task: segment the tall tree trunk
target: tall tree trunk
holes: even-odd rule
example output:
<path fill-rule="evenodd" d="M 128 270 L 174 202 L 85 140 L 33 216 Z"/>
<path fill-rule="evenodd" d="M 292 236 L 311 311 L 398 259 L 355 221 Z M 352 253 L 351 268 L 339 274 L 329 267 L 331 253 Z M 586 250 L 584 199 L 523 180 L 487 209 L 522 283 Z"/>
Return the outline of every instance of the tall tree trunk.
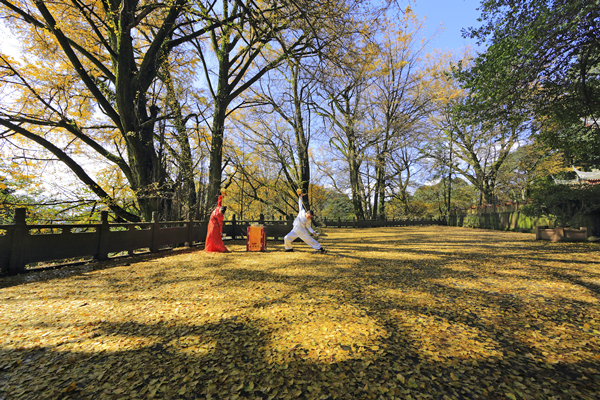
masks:
<path fill-rule="evenodd" d="M 224 126 L 227 106 L 218 102 L 215 106 L 215 113 L 213 118 L 211 146 L 210 153 L 209 176 L 208 196 L 207 200 L 210 210 L 210 205 L 216 202 L 220 191 L 222 176 L 223 141 L 224 135 Z"/>
<path fill-rule="evenodd" d="M 449 161 L 448 184 L 447 201 L 446 214 L 449 215 L 451 206 L 451 199 L 452 181 L 453 161 L 452 156 L 453 158 L 453 130 L 451 130 L 450 133 L 450 138 Z"/>
<path fill-rule="evenodd" d="M 375 192 L 373 210 L 374 208 L 374 219 L 385 219 L 385 192 L 386 182 L 385 184 L 387 154 L 388 150 L 388 131 L 387 128 L 382 148 L 377 147 L 376 166 L 375 164 L 376 172 Z"/>
<path fill-rule="evenodd" d="M 386 172 L 385 163 L 385 157 L 382 153 L 377 156 L 376 183 L 376 189 L 374 203 L 374 218 L 377 219 L 383 220 L 386 218 L 385 211 L 385 176 Z"/>
<path fill-rule="evenodd" d="M 365 216 L 362 198 L 362 192 L 360 172 L 360 162 L 356 148 L 356 138 L 353 126 L 351 125 L 345 128 L 348 146 L 347 159 L 349 170 L 353 206 L 356 217 L 360 220 L 364 220 Z"/>
<path fill-rule="evenodd" d="M 310 182 L 311 178 L 310 170 L 309 149 L 308 139 L 304 127 L 304 123 L 302 115 L 302 97 L 299 91 L 299 79 L 300 65 L 299 61 L 295 60 L 289 63 L 292 74 L 292 90 L 294 106 L 293 125 L 297 148 L 298 164 L 300 170 L 298 172 L 300 180 L 300 187 L 305 193 L 309 193 Z M 310 209 L 310 201 L 309 196 L 304 196 L 303 201 L 306 209 Z"/>
<path fill-rule="evenodd" d="M 227 110 L 230 101 L 231 87 L 228 80 L 230 67 L 231 67 L 229 53 L 230 51 L 228 34 L 224 34 L 218 42 L 214 33 L 212 37 L 213 49 L 217 56 L 219 68 L 218 80 L 216 93 L 214 99 L 215 103 L 212 127 L 212 133 L 210 153 L 209 174 L 209 180 L 207 194 L 208 211 L 212 204 L 216 204 L 220 191 L 222 180 L 222 170 L 223 146 L 225 122 L 227 114 Z M 223 1 L 224 15 L 228 15 L 227 1 Z"/>
<path fill-rule="evenodd" d="M 178 162 L 182 185 L 181 189 L 182 193 L 182 203 L 180 207 L 183 214 L 184 218 L 196 218 L 197 206 L 196 208 L 197 199 L 194 178 L 194 167 L 190 143 L 183 113 L 169 68 L 168 62 L 163 65 L 162 77 L 167 89 L 167 102 L 169 107 L 174 115 L 174 123 L 177 134 L 176 139 L 179 145 L 180 150 L 180 154 L 174 154 Z"/>
<path fill-rule="evenodd" d="M 494 191 L 495 185 L 493 182 L 487 181 L 482 185 L 482 190 L 483 198 L 485 202 L 485 204 L 493 204 L 495 203 L 494 198 Z"/>
<path fill-rule="evenodd" d="M 146 88 L 141 86 L 142 77 L 138 74 L 132 36 L 130 31 L 133 23 L 137 1 L 123 1 L 118 16 L 118 31 L 115 39 L 116 55 L 118 59 L 115 70 L 116 103 L 123 135 L 127 145 L 127 149 L 133 181 L 131 185 L 136 195 L 142 216 L 145 221 L 150 221 L 153 211 L 160 211 L 162 192 L 165 188 L 166 173 L 160 163 L 154 147 L 154 127 L 158 109 L 154 106 L 150 106 L 150 115 L 148 115 Z"/>

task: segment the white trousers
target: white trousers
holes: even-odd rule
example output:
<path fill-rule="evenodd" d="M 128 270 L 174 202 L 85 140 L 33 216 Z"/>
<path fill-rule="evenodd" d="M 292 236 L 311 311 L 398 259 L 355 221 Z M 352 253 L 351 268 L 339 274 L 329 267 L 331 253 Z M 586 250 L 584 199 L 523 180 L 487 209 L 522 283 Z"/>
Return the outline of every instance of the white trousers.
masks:
<path fill-rule="evenodd" d="M 287 234 L 284 238 L 285 249 L 292 249 L 292 244 L 293 240 L 299 237 L 303 241 L 314 249 L 317 250 L 321 248 L 320 243 L 315 240 L 306 229 L 298 228 L 294 228 L 291 232 Z"/>

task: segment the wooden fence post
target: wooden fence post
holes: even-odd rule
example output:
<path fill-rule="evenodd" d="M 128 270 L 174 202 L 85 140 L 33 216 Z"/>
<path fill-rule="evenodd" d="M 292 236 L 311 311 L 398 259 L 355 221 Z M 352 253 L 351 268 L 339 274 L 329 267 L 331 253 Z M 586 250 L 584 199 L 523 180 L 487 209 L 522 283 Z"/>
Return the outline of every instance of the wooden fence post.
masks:
<path fill-rule="evenodd" d="M 28 231 L 26 223 L 26 208 L 15 208 L 14 217 L 14 223 L 15 227 L 13 233 L 11 247 L 11 252 L 8 269 L 9 274 L 16 274 L 24 272 L 25 266 L 23 263 L 23 244 L 24 240 L 28 234 Z"/>
<path fill-rule="evenodd" d="M 100 212 L 101 219 L 101 223 L 98 228 L 100 232 L 99 239 L 97 259 L 100 261 L 108 260 L 108 253 L 107 249 L 108 245 L 108 236 L 110 233 L 110 228 L 108 222 L 108 216 L 109 212 L 105 210 Z"/>
<path fill-rule="evenodd" d="M 241 232 L 238 232 L 238 226 L 236 216 L 234 213 L 231 220 L 232 230 L 232 238 L 234 241 L 236 237 L 239 236 L 241 237 L 242 236 Z"/>
<path fill-rule="evenodd" d="M 153 213 L 152 211 L 152 221 L 151 219 L 152 225 L 151 224 L 152 234 L 152 241 L 150 247 L 150 252 L 153 253 L 158 252 L 158 238 L 160 226 L 159 221 L 159 216 L 158 212 L 154 211 Z"/>

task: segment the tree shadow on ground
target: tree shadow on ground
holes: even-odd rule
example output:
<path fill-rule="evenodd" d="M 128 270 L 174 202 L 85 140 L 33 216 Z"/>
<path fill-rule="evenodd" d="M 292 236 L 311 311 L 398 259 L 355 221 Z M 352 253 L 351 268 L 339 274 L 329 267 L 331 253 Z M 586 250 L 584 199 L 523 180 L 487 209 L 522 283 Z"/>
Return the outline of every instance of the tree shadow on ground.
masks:
<path fill-rule="evenodd" d="M 600 308 L 596 294 L 572 279 L 580 264 L 565 265 L 564 276 L 553 274 L 533 261 L 523 265 L 508 263 L 515 251 L 478 258 L 478 248 L 466 245 L 462 252 L 449 257 L 437 244 L 456 243 L 431 240 L 421 249 L 406 248 L 375 252 L 341 237 L 346 256 L 295 253 L 241 254 L 207 257 L 201 255 L 111 269 L 93 279 L 54 280 L 59 291 L 54 300 L 66 297 L 74 315 L 91 306 L 83 302 L 100 301 L 105 290 L 110 301 L 138 314 L 101 319 L 72 317 L 70 325 L 63 323 L 58 314 L 55 321 L 41 324 L 20 312 L 30 302 L 39 300 L 40 285 L 29 285 L 29 291 L 11 288 L 14 298 L 4 304 L 13 316 L 11 340 L 17 341 L 22 333 L 29 337 L 27 347 L 4 341 L 0 349 L 0 398 L 71 399 L 133 398 L 214 399 L 331 399 L 456 398 L 594 399 L 600 390 L 600 343 L 598 339 Z M 43 329 L 56 336 L 52 346 L 42 343 Z M 71 294 L 73 289 L 93 284 L 100 286 L 93 291 Z M 497 260 L 492 268 L 485 263 Z"/>
<path fill-rule="evenodd" d="M 147 344 L 129 350 L 94 352 L 41 348 L 13 352 L 0 351 L 1 360 L 16 360 L 2 366 L 0 377 L 0 398 L 50 399 L 55 398 L 79 399 L 133 397 L 149 398 L 208 399 L 246 398 L 261 399 L 297 398 L 304 399 L 337 398 L 345 399 L 414 398 L 479 398 L 504 399 L 509 394 L 518 394 L 525 398 L 593 398 L 598 392 L 598 382 L 591 370 L 599 368 L 596 362 L 548 365 L 532 347 L 512 344 L 496 357 L 466 359 L 459 355 L 434 358 L 420 350 L 421 344 L 413 340 L 401 321 L 390 319 L 381 322 L 389 334 L 375 345 L 353 346 L 338 345 L 342 351 L 331 356 L 326 353 L 315 353 L 308 347 L 299 344 L 289 348 L 275 348 L 269 344 L 278 331 L 270 331 L 262 321 L 229 318 L 205 325 L 176 325 L 159 323 L 154 325 L 105 323 L 95 326 L 94 333 L 100 338 L 125 338 L 133 343 L 138 338 Z M 341 360 L 335 356 L 346 353 Z"/>

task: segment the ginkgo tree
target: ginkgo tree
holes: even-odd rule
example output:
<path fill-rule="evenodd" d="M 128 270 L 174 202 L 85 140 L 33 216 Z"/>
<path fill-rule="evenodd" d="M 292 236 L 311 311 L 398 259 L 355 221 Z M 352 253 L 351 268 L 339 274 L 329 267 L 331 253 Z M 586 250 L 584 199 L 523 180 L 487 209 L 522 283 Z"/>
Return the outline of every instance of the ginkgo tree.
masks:
<path fill-rule="evenodd" d="M 30 206 L 39 202 L 40 195 L 42 194 L 41 183 L 33 176 L 20 168 L 19 164 L 4 159 L 0 159 L 0 224 L 5 224 L 12 223 L 12 208 L 16 206 Z"/>
<path fill-rule="evenodd" d="M 281 165 L 290 193 L 299 188 L 308 190 L 310 183 L 309 148 L 310 142 L 310 123 L 303 121 L 306 104 L 312 102 L 311 95 L 314 88 L 298 80 L 306 78 L 309 63 L 318 64 L 319 58 L 335 49 L 346 50 L 350 38 L 357 34 L 353 20 L 365 20 L 361 1 L 339 1 L 335 2 L 319 2 L 299 3 L 288 9 L 281 8 L 278 13 L 271 16 L 275 20 L 248 21 L 248 25 L 267 24 L 258 30 L 243 29 L 224 26 L 203 43 L 198 42 L 196 48 L 204 68 L 214 106 L 211 130 L 212 135 L 209 190 L 209 200 L 215 197 L 222 180 L 223 164 L 222 153 L 224 133 L 227 119 L 239 110 L 251 107 L 261 107 L 257 112 L 251 111 L 247 115 L 236 119 L 237 128 L 247 132 L 246 136 L 255 136 L 251 140 L 271 150 L 264 154 L 274 153 L 276 161 Z M 265 112 L 275 112 L 292 129 L 293 135 L 284 139 L 285 133 L 273 124 L 266 125 L 272 118 L 254 119 L 254 123 L 245 121 L 250 114 L 258 115 Z M 274 86 L 282 77 L 290 87 Z M 385 4 L 381 7 L 372 7 L 371 13 L 376 14 L 385 8 Z M 245 173 L 246 169 L 238 164 L 237 172 Z M 247 175 L 245 181 L 253 181 L 254 177 Z M 265 18 L 269 17 L 269 13 L 263 13 Z M 248 194 L 252 196 L 257 192 L 253 191 Z M 258 201 L 266 200 L 254 197 Z"/>
<path fill-rule="evenodd" d="M 185 0 L 163 3 L 128 0 L 51 2 L 1 0 L 0 5 L 11 30 L 22 39 L 21 57 L 17 60 L 3 53 L 0 62 L 1 74 L 10 92 L 0 113 L 0 124 L 9 133 L 17 133 L 21 139 L 36 143 L 63 163 L 121 219 L 134 221 L 150 219 L 153 211 L 164 213 L 174 192 L 183 184 L 191 207 L 195 202 L 192 188 L 194 171 L 189 170 L 199 164 L 184 138 L 195 128 L 187 125 L 194 112 L 180 108 L 173 99 L 177 84 L 170 83 L 198 77 L 178 76 L 178 71 L 169 70 L 173 64 L 170 55 L 178 49 L 195 49 L 188 58 L 190 64 L 201 62 L 212 105 L 212 114 L 204 113 L 195 121 L 210 124 L 211 133 L 208 194 L 204 201 L 211 202 L 219 190 L 223 166 L 222 151 L 225 120 L 233 101 L 267 71 L 292 55 L 318 52 L 344 34 L 347 22 L 360 13 L 361 0 L 341 0 L 333 2 L 294 1 L 256 2 L 229 1 L 204 3 Z M 77 156 L 89 157 L 93 155 L 102 162 L 116 165 L 129 182 L 136 199 L 136 210 L 124 210 L 96 180 L 93 172 L 83 167 Z M 165 151 L 163 135 L 167 125 L 180 153 Z M 173 157 L 179 171 L 168 171 Z"/>
<path fill-rule="evenodd" d="M 0 112 L 0 125 L 47 150 L 62 162 L 120 218 L 132 221 L 149 220 L 153 211 L 159 211 L 164 191 L 170 190 L 164 165 L 157 152 L 154 139 L 156 122 L 165 117 L 159 108 L 153 86 L 163 61 L 173 49 L 212 30 L 217 25 L 182 17 L 192 15 L 196 3 L 182 0 L 167 3 L 141 2 L 135 0 L 50 2 L 42 1 L 17 1 L 1 0 L 0 4 L 9 26 L 22 40 L 20 61 L 3 54 L 0 59 L 1 74 L 6 85 L 10 87 L 10 97 Z M 132 213 L 119 206 L 74 156 L 75 152 L 93 153 L 118 167 L 127 179 L 136 196 L 139 213 Z"/>
<path fill-rule="evenodd" d="M 383 30 L 386 34 L 379 47 L 376 75 L 370 86 L 367 110 L 374 135 L 372 162 L 374 166 L 373 176 L 374 180 L 371 210 L 373 218 L 385 218 L 385 201 L 388 196 L 395 195 L 407 201 L 406 195 L 412 176 L 411 166 L 421 157 L 417 151 L 422 140 L 420 126 L 430 111 L 433 100 L 433 86 L 446 59 L 441 56 L 432 61 L 428 59 L 425 49 L 426 42 L 419 38 L 422 25 L 410 8 L 406 8 L 401 20 L 387 23 Z M 386 190 L 392 187 L 397 190 L 389 194 Z"/>
<path fill-rule="evenodd" d="M 507 121 L 498 121 L 494 124 L 479 122 L 461 113 L 460 108 L 449 107 L 441 114 L 431 119 L 438 133 L 426 151 L 428 155 L 434 158 L 465 178 L 479 189 L 481 196 L 480 203 L 495 204 L 495 188 L 500 170 L 509 156 L 519 145 L 519 141 L 527 136 L 527 126 L 520 124 L 514 125 Z M 442 149 L 451 149 L 450 157 L 445 151 L 438 151 Z"/>
<path fill-rule="evenodd" d="M 410 170 L 420 157 L 419 148 L 425 137 L 421 127 L 429 112 L 436 95 L 435 82 L 447 60 L 443 57 L 432 61 L 425 50 L 425 41 L 420 39 L 420 23 L 410 8 L 406 8 L 398 20 L 381 18 L 377 26 L 370 26 L 370 35 L 364 35 L 364 42 L 356 41 L 350 51 L 345 51 L 343 55 L 332 54 L 329 64 L 324 70 L 321 88 L 322 98 L 319 111 L 328 125 L 330 147 L 344 160 L 355 214 L 357 218 L 385 218 L 385 203 L 389 198 L 397 196 L 408 202 L 407 190 L 414 172 Z"/>
<path fill-rule="evenodd" d="M 245 137 L 241 139 L 248 144 L 248 149 L 277 167 L 284 185 L 285 197 L 301 188 L 308 194 L 311 181 L 310 158 L 310 147 L 313 130 L 318 129 L 312 121 L 316 116 L 312 104 L 316 83 L 307 70 L 308 61 L 291 58 L 286 63 L 270 73 L 253 89 L 246 101 L 254 106 L 246 112 L 238 115 L 235 120 L 240 132 Z M 244 167 L 240 171 L 248 182 L 256 181 L 255 177 L 247 173 Z M 303 200 L 306 208 L 310 209 L 310 196 L 306 196 Z M 296 207 L 294 197 L 288 199 L 290 209 Z M 269 199 L 256 199 L 264 201 Z"/>
<path fill-rule="evenodd" d="M 361 167 L 364 161 L 365 150 L 370 144 L 371 139 L 363 126 L 362 122 L 366 114 L 365 106 L 366 90 L 371 83 L 374 75 L 373 65 L 376 59 L 376 45 L 366 42 L 355 46 L 348 51 L 330 58 L 321 71 L 320 76 L 321 91 L 323 98 L 323 102 L 318 111 L 323 118 L 330 133 L 329 143 L 341 154 L 345 162 L 348 173 L 352 200 L 356 217 L 361 220 L 365 220 L 365 211 L 363 195 L 364 189 L 361 173 Z"/>
<path fill-rule="evenodd" d="M 441 72 L 434 87 L 435 91 L 432 96 L 435 104 L 429 115 L 428 122 L 431 132 L 427 145 L 423 150 L 424 154 L 436 161 L 437 165 L 445 168 L 448 182 L 447 210 L 451 208 L 451 187 L 453 180 L 452 175 L 458 173 L 478 189 L 480 196 L 479 203 L 494 204 L 497 194 L 496 188 L 499 172 L 504 167 L 509 155 L 517 149 L 529 135 L 533 123 L 520 108 L 514 106 L 512 112 L 501 113 L 486 117 L 477 113 L 467 106 L 481 94 L 477 92 L 465 89 L 457 78 L 455 65 L 468 65 L 470 56 L 467 52 L 460 61 L 448 65 L 447 70 Z M 509 108 L 512 106 L 498 104 L 498 108 Z"/>
<path fill-rule="evenodd" d="M 208 196 L 209 202 L 216 197 L 222 183 L 223 163 L 223 144 L 227 118 L 237 109 L 246 105 L 243 94 L 271 70 L 292 60 L 299 63 L 302 58 L 322 54 L 327 48 L 335 47 L 354 31 L 349 22 L 356 18 L 360 18 L 363 11 L 363 0 L 305 1 L 262 3 L 222 0 L 221 7 L 203 10 L 201 16 L 208 24 L 214 21 L 222 21 L 219 28 L 212 30 L 208 39 L 194 41 L 196 51 L 202 63 L 206 81 L 213 104 L 213 112 L 211 118 L 211 140 Z M 235 24 L 225 24 L 226 20 L 239 13 L 244 13 Z"/>

